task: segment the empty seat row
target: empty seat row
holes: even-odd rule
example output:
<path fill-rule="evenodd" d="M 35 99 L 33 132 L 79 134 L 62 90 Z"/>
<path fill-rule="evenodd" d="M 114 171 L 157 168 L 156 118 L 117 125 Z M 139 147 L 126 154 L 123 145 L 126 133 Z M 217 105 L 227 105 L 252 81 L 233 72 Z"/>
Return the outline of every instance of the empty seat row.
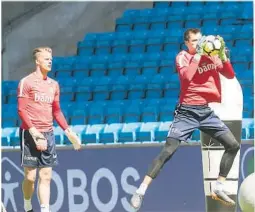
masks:
<path fill-rule="evenodd" d="M 136 62 L 161 61 L 165 61 L 167 60 L 171 62 L 175 61 L 176 57 L 176 52 L 153 52 L 151 53 L 143 53 L 123 54 L 109 55 L 105 55 L 95 56 L 97 55 L 89 56 L 77 56 L 75 62 L 74 60 L 72 64 L 76 66 L 74 69 L 78 69 L 80 65 L 84 67 L 84 64 L 91 64 L 95 63 L 106 64 L 120 62 Z M 253 59 L 252 54 L 241 55 L 241 53 L 237 54 L 231 54 L 231 61 L 236 62 L 249 62 L 253 61 Z M 57 70 L 61 67 L 62 71 L 64 66 L 70 67 L 71 64 L 65 65 L 61 63 L 56 61 L 56 58 L 53 62 L 54 65 L 53 70 Z"/>
<path fill-rule="evenodd" d="M 153 2 L 153 8 L 168 8 L 168 7 L 172 8 L 189 7 L 202 7 L 206 5 L 214 5 L 216 4 L 222 6 L 222 7 L 231 6 L 234 4 L 240 5 L 244 6 L 242 5 L 246 2 L 236 1 L 219 1 L 215 2 L 205 1 L 181 1 L 183 2 L 175 1 L 157 1 Z"/>
<path fill-rule="evenodd" d="M 150 30 L 132 31 L 120 32 L 98 33 L 89 33 L 85 35 L 84 40 L 85 41 L 92 46 L 93 45 L 97 45 L 97 43 L 103 43 L 109 41 L 115 42 L 114 46 L 119 44 L 117 43 L 124 42 L 130 40 L 140 40 L 152 38 L 161 38 L 168 37 L 174 41 L 182 42 L 183 41 L 183 37 L 182 36 L 185 31 L 188 28 L 181 28 L 183 29 L 177 28 L 179 29 L 157 30 Z M 253 34 L 251 30 L 249 28 L 248 32 L 242 33 L 239 30 L 239 34 L 232 34 L 232 30 L 230 25 L 227 29 L 231 32 L 224 31 L 224 27 L 220 27 L 218 30 L 216 27 L 211 28 L 210 26 L 208 26 L 201 28 L 201 29 L 204 34 L 211 34 L 220 33 L 226 40 L 235 39 L 249 39 L 251 38 Z M 250 25 L 245 25 L 246 27 L 250 27 Z M 236 28 L 233 28 L 234 32 Z M 241 27 L 240 25 L 239 28 Z"/>
<path fill-rule="evenodd" d="M 144 9 L 142 10 L 129 9 L 125 11 L 124 10 L 123 16 L 126 16 L 135 18 L 141 16 L 162 16 L 178 14 L 200 14 L 205 12 L 206 10 L 206 13 L 212 13 L 221 14 L 227 12 L 232 12 L 238 14 L 244 14 L 242 15 L 248 18 L 252 18 L 253 17 L 252 2 L 245 2 L 242 4 L 234 4 L 225 6 L 217 3 L 216 1 L 215 3 L 211 4 L 206 4 L 202 6 L 196 7 L 197 6 L 188 7 L 168 8 L 169 7 L 163 8 Z"/>
<path fill-rule="evenodd" d="M 79 125 L 73 126 L 73 130 L 80 136 L 83 144 L 98 143 L 104 144 L 107 143 L 145 142 L 158 141 L 165 141 L 169 128 L 171 124 L 171 121 L 166 121 L 162 122 L 149 122 L 143 123 L 139 122 L 131 123 L 120 123 L 106 124 L 84 125 Z M 7 146 L 19 146 L 19 132 L 18 128 L 4 128 L 3 131 L 2 141 L 2 145 Z M 254 138 L 254 124 L 252 119 L 243 119 L 242 136 L 242 140 Z M 56 143 L 61 145 L 66 144 L 70 144 L 64 134 L 63 130 L 59 127 L 54 127 L 54 131 L 55 135 Z M 196 142 L 200 140 L 200 134 L 197 129 L 192 135 L 191 140 Z"/>
<path fill-rule="evenodd" d="M 236 15 L 235 13 L 231 12 L 229 13 L 223 13 L 220 15 L 213 13 L 206 13 L 203 15 L 195 14 L 187 15 L 187 14 L 171 16 L 167 15 L 168 16 L 139 16 L 134 19 L 133 17 L 122 17 L 117 19 L 116 22 L 115 31 L 122 32 L 126 31 L 147 30 L 157 30 L 177 28 L 191 28 L 193 27 L 198 28 L 202 28 L 207 26 L 214 27 L 223 27 L 229 25 L 252 25 L 252 19 L 247 19 L 240 14 Z M 246 27 L 250 30 L 248 26 Z M 224 15 L 224 19 L 222 16 Z"/>
<path fill-rule="evenodd" d="M 86 66 L 83 68 L 78 69 L 80 70 L 75 70 L 72 66 L 67 69 L 55 71 L 50 72 L 50 77 L 56 78 L 56 80 L 59 80 L 71 77 L 78 79 L 82 79 L 88 77 L 102 77 L 109 76 L 113 78 L 115 78 L 122 75 L 130 76 L 139 75 L 158 74 L 159 73 L 164 75 L 171 74 L 176 70 L 175 66 L 172 64 L 168 64 L 170 65 L 155 67 L 154 66 L 148 67 L 144 67 L 138 66 L 123 68 L 122 67 L 118 68 L 99 68 L 91 69 Z M 253 68 L 252 63 L 247 63 L 242 62 L 238 63 L 232 63 L 236 74 L 239 75 L 239 79 L 252 78 L 253 74 Z M 10 92 L 6 91 L 5 94 L 9 93 Z"/>
<path fill-rule="evenodd" d="M 82 56 L 100 55 L 119 54 L 130 54 L 143 53 L 164 52 L 173 52 L 177 54 L 180 50 L 185 49 L 186 49 L 186 47 L 183 42 L 179 44 L 177 43 L 162 43 L 161 39 L 149 39 L 146 45 L 143 40 L 137 40 L 136 44 L 127 45 L 115 46 L 92 47 L 91 46 L 83 45 L 77 48 L 77 55 Z M 236 46 L 232 40 L 226 40 L 225 42 L 226 44 L 230 49 L 232 51 L 236 54 L 241 55 L 248 55 L 252 53 L 253 49 L 252 43 L 249 39 L 249 41 L 245 40 L 247 42 L 241 42 L 249 44 L 244 47 L 242 45 L 243 51 L 240 51 L 240 45 Z"/>

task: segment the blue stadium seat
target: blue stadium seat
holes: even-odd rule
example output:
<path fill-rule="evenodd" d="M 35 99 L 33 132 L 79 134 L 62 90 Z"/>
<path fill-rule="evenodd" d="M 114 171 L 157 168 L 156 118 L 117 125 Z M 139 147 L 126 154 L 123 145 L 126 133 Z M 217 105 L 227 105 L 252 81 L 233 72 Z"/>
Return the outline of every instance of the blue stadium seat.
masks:
<path fill-rule="evenodd" d="M 111 100 L 119 100 L 126 99 L 127 97 L 127 87 L 126 85 L 116 84 L 118 85 L 113 85 L 111 91 L 110 96 Z"/>
<path fill-rule="evenodd" d="M 94 52 L 94 47 L 93 43 L 83 42 L 85 41 L 79 41 L 77 44 L 77 54 L 80 56 L 88 56 L 93 54 Z"/>
<path fill-rule="evenodd" d="M 136 76 L 140 74 L 141 72 L 141 68 L 139 64 L 137 63 L 133 63 L 133 65 L 130 61 L 129 63 L 127 63 L 125 68 L 124 71 L 124 72 L 126 76 L 132 76 L 130 77 L 135 76 Z"/>
<path fill-rule="evenodd" d="M 8 104 L 12 104 L 17 103 L 17 87 L 9 87 L 8 90 L 8 97 L 7 95 Z"/>
<path fill-rule="evenodd" d="M 104 122 L 104 117 L 103 108 L 99 106 L 96 105 L 91 108 L 90 109 L 88 116 L 88 124 L 92 125 L 95 124 L 103 124 Z"/>
<path fill-rule="evenodd" d="M 177 53 L 180 49 L 179 48 L 179 44 L 177 43 L 165 43 L 164 46 L 163 51 L 168 52 L 176 52 Z"/>
<path fill-rule="evenodd" d="M 138 76 L 140 75 L 136 76 L 134 80 L 136 84 L 147 84 L 150 80 L 151 76 L 149 74 L 148 76 L 144 75 L 142 75 Z"/>
<path fill-rule="evenodd" d="M 86 121 L 88 114 L 85 109 L 85 108 L 80 110 L 79 109 L 73 110 L 70 115 L 71 120 L 70 123 L 72 125 L 82 125 L 87 124 L 87 119 Z"/>
<path fill-rule="evenodd" d="M 113 77 L 119 76 L 123 75 L 123 70 L 124 64 L 120 62 L 118 63 L 110 63 L 108 66 L 108 76 Z"/>
<path fill-rule="evenodd" d="M 159 117 L 160 121 L 172 121 L 173 119 L 174 114 L 174 110 L 175 104 L 174 106 L 172 105 L 167 105 L 165 106 L 161 106 L 160 108 Z"/>
<path fill-rule="evenodd" d="M 113 143 L 118 141 L 118 134 L 121 130 L 123 126 L 123 124 L 119 123 L 115 123 L 107 125 L 106 125 L 102 134 L 101 132 L 99 135 L 100 142 L 107 143 Z"/>
<path fill-rule="evenodd" d="M 113 107 L 108 107 L 106 108 L 105 119 L 105 123 L 109 124 L 114 123 L 121 123 L 122 121 L 122 111 L 120 107 L 115 107 L 111 106 Z"/>
<path fill-rule="evenodd" d="M 177 98 L 179 93 L 179 82 L 177 81 L 174 82 L 166 83 L 164 87 L 164 97 L 167 98 Z"/>
<path fill-rule="evenodd" d="M 106 65 L 104 64 L 91 64 L 90 69 L 90 76 L 95 77 L 104 77 L 102 76 L 106 75 Z"/>
<path fill-rule="evenodd" d="M 85 134 L 82 134 L 82 143 L 88 144 L 86 143 L 97 143 L 99 139 L 99 133 L 103 132 L 103 130 L 105 126 L 104 124 L 96 124 L 92 125 L 88 125 L 86 130 Z"/>
<path fill-rule="evenodd" d="M 74 88 L 72 87 L 61 87 L 60 90 L 61 92 L 60 97 L 60 101 L 63 102 L 68 102 L 73 101 L 74 97 L 74 93 L 73 92 Z"/>
<path fill-rule="evenodd" d="M 159 124 L 160 126 L 159 122 L 146 122 L 148 123 L 144 123 L 142 124 L 140 129 L 139 132 L 146 132 L 144 133 L 150 132 L 151 140 L 152 141 L 156 140 L 155 139 L 155 132 L 157 128 L 158 130 Z M 147 134 L 142 134 L 141 137 L 144 137 L 149 135 L 150 134 L 145 135 Z M 137 139 L 137 135 L 136 133 L 136 137 Z"/>
<path fill-rule="evenodd" d="M 140 115 L 141 113 L 139 107 L 132 105 L 131 105 L 124 111 L 123 118 L 123 122 L 127 123 L 136 122 L 140 122 Z"/>
<path fill-rule="evenodd" d="M 145 52 L 145 44 L 144 40 L 133 40 L 132 39 L 131 44 L 129 48 L 129 53 L 136 53 L 134 54 L 138 53 L 142 53 Z"/>
<path fill-rule="evenodd" d="M 109 47 L 98 47 L 96 48 L 95 49 L 95 55 L 99 56 L 102 55 L 110 54 L 111 50 L 111 48 Z"/>
<path fill-rule="evenodd" d="M 80 102 L 92 100 L 92 92 L 90 86 L 77 86 L 76 89 L 75 96 L 75 100 L 76 102 Z"/>
<path fill-rule="evenodd" d="M 159 69 L 158 70 L 159 62 L 160 61 L 146 61 L 143 63 L 142 74 L 145 75 L 154 75 L 158 73 Z"/>
<path fill-rule="evenodd" d="M 145 84 L 132 84 L 129 86 L 128 99 L 140 99 L 145 97 Z"/>
<path fill-rule="evenodd" d="M 151 53 L 156 52 L 160 52 L 162 49 L 162 45 L 159 39 L 153 39 L 159 42 L 158 43 L 154 42 L 153 44 L 147 44 L 146 47 L 146 52 Z"/>
<path fill-rule="evenodd" d="M 113 46 L 112 49 L 112 54 L 124 54 L 128 53 L 128 46 L 127 45 L 125 46 L 121 45 L 123 46 Z"/>
<path fill-rule="evenodd" d="M 162 96 L 162 85 L 160 84 L 155 84 L 151 83 L 147 85 L 146 98 L 161 98 Z"/>
<path fill-rule="evenodd" d="M 121 132 L 118 133 L 118 142 L 121 142 L 122 143 L 135 141 L 135 132 L 138 131 L 141 125 L 141 123 L 127 123 L 129 124 L 124 124 L 122 129 Z"/>
<path fill-rule="evenodd" d="M 109 87 L 105 85 L 100 85 L 102 86 L 95 86 L 95 88 L 93 90 L 93 99 L 96 100 L 105 100 L 109 99 L 110 94 L 109 93 Z"/>
<path fill-rule="evenodd" d="M 1 143 L 2 147 L 6 146 L 10 146 L 10 143 L 8 138 L 3 136 L 1 138 Z"/>
<path fill-rule="evenodd" d="M 235 46 L 238 48 L 242 48 L 246 46 L 252 46 L 252 39 L 239 39 L 235 40 Z"/>
<path fill-rule="evenodd" d="M 157 122 L 158 120 L 158 113 L 157 108 L 149 105 L 143 109 L 142 112 L 142 122 Z"/>
<path fill-rule="evenodd" d="M 55 126 L 53 130 L 54 130 L 55 141 L 56 145 L 63 145 L 64 143 L 64 136 L 65 134 L 63 130 L 60 126 Z"/>
<path fill-rule="evenodd" d="M 73 73 L 73 77 L 82 79 L 89 76 L 89 67 L 88 63 L 86 63 L 76 62 L 74 65 L 73 70 L 74 68 Z"/>
<path fill-rule="evenodd" d="M 167 136 L 167 134 L 169 130 L 171 123 L 172 122 L 167 121 L 169 122 L 161 122 L 158 128 L 158 129 L 155 130 L 155 140 L 158 141 L 165 141 Z"/>

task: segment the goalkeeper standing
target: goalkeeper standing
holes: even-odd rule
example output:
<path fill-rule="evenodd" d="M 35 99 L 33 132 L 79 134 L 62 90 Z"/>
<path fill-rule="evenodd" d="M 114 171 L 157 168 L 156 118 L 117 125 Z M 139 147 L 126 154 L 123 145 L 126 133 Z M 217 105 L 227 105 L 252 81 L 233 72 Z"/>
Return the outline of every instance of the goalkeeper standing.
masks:
<path fill-rule="evenodd" d="M 35 71 L 22 79 L 19 84 L 17 92 L 18 98 L 18 112 L 22 122 L 20 129 L 21 162 L 21 164 L 24 168 L 24 179 L 22 187 L 24 198 L 24 210 L 27 212 L 33 212 L 31 200 L 34 190 L 34 185 L 36 177 L 36 172 L 38 168 L 39 170 L 38 190 L 41 212 L 49 212 L 50 194 L 50 185 L 52 174 L 52 167 L 58 164 L 53 130 L 53 119 L 55 119 L 59 125 L 65 132 L 66 135 L 72 143 L 75 149 L 77 150 L 81 148 L 81 142 L 77 135 L 70 129 L 60 108 L 60 92 L 58 83 L 47 76 L 48 72 L 51 71 L 52 61 L 52 50 L 47 47 L 40 47 L 33 50 L 33 55 L 36 66 Z"/>
<path fill-rule="evenodd" d="M 221 102 L 221 87 L 219 73 L 231 80 L 235 75 L 231 64 L 225 53 L 225 44 L 222 37 L 218 36 L 222 45 L 219 55 L 210 57 L 204 54 L 203 49 L 206 37 L 201 34 L 200 29 L 188 29 L 184 34 L 184 40 L 188 50 L 180 52 L 176 58 L 176 66 L 180 80 L 181 87 L 179 100 L 179 104 L 176 106 L 174 119 L 171 125 L 167 136 L 165 145 L 159 154 L 154 160 L 143 181 L 132 197 L 130 205 L 137 210 L 141 207 L 144 195 L 151 182 L 155 179 L 164 165 L 173 155 L 182 141 L 186 141 L 191 138 L 192 133 L 197 129 L 202 131 L 218 141 L 224 146 L 225 150 L 220 163 L 220 170 L 215 189 L 212 194 L 213 198 L 222 202 L 228 205 L 233 205 L 236 203 L 229 198 L 224 189 L 224 182 L 231 168 L 236 155 L 240 148 L 239 144 L 229 129 L 209 107 L 207 103 L 214 102 Z"/>

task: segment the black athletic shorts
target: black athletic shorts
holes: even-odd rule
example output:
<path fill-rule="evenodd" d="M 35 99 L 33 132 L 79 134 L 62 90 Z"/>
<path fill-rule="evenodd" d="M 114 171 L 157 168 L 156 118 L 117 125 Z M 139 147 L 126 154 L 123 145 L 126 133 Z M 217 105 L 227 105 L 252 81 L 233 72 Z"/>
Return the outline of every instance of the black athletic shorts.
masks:
<path fill-rule="evenodd" d="M 21 157 L 21 166 L 26 167 L 33 167 L 37 168 L 48 167 L 52 167 L 58 164 L 56 149 L 55 142 L 55 138 L 53 132 L 54 131 L 48 132 L 44 132 L 42 133 L 46 139 L 47 141 L 47 150 L 43 151 L 37 151 L 35 143 L 31 135 L 28 130 L 25 130 L 20 128 L 19 136 L 20 136 Z"/>
<path fill-rule="evenodd" d="M 174 119 L 171 125 L 168 133 L 168 137 L 183 141 L 186 141 L 190 139 L 194 130 L 198 129 L 203 132 L 209 135 L 213 138 L 217 138 L 217 137 L 226 133 L 230 131 L 228 127 L 224 124 L 211 108 L 206 105 L 193 106 L 191 105 L 184 105 L 178 104 L 176 107 Z"/>

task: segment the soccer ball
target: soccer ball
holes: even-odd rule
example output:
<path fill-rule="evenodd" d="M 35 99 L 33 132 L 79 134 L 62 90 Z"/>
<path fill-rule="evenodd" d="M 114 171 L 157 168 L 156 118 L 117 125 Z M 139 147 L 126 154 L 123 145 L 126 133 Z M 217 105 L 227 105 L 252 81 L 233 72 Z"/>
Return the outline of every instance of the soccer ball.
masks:
<path fill-rule="evenodd" d="M 210 35 L 208 36 L 207 36 L 205 40 L 205 44 L 203 48 L 204 53 L 209 56 L 213 56 L 218 55 L 221 47 L 221 43 L 219 39 L 216 36 Z"/>
<path fill-rule="evenodd" d="M 244 179 L 239 189 L 238 198 L 239 205 L 242 211 L 245 212 L 254 212 L 255 208 L 255 173 L 253 173 Z"/>

